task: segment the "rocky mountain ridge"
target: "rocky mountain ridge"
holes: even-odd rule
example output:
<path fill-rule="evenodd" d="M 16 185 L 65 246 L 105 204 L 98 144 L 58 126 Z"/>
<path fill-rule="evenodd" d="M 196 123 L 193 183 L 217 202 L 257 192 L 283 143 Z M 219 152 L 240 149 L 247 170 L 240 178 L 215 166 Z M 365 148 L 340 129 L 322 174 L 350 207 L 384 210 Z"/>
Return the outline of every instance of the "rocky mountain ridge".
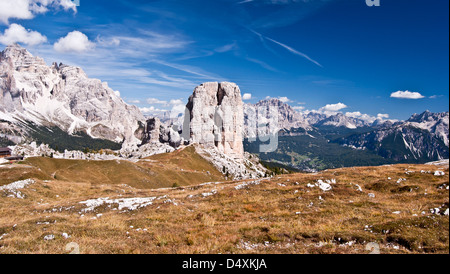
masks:
<path fill-rule="evenodd" d="M 96 79 L 90 79 L 81 68 L 54 63 L 50 67 L 46 65 L 43 59 L 34 56 L 21 46 L 15 44 L 7 47 L 0 54 L 0 109 L 0 117 L 5 128 L 7 123 L 21 126 L 22 132 L 17 133 L 12 128 L 10 134 L 15 133 L 24 137 L 31 134 L 24 129 L 29 122 L 39 126 L 57 126 L 72 135 L 78 132 L 84 132 L 95 139 L 99 138 L 121 143 L 141 143 L 136 137 L 135 132 L 138 128 L 138 121 L 145 121 L 144 117 L 137 107 L 126 104 L 107 84 Z"/>
<path fill-rule="evenodd" d="M 428 110 L 420 114 L 413 114 L 408 120 L 404 121 L 393 122 L 389 120 L 376 119 L 374 122 L 348 116 L 342 113 L 327 114 L 316 112 L 301 113 L 294 110 L 292 107 L 278 99 L 273 98 L 271 99 L 263 100 L 255 104 L 246 104 L 246 112 L 246 137 L 250 138 L 255 137 L 255 133 L 248 129 L 251 122 L 247 121 L 250 118 L 248 113 L 252 113 L 251 111 L 262 107 L 267 109 L 272 108 L 277 111 L 278 125 L 278 130 L 302 129 L 309 131 L 323 126 L 336 127 L 342 127 L 350 129 L 364 128 L 364 127 L 376 129 L 385 129 L 400 126 L 411 126 L 411 127 L 425 130 L 429 132 L 438 139 L 442 140 L 447 147 L 449 146 L 449 112 L 437 113 L 433 113 Z M 258 112 L 256 121 L 270 120 L 271 115 L 259 115 Z"/>

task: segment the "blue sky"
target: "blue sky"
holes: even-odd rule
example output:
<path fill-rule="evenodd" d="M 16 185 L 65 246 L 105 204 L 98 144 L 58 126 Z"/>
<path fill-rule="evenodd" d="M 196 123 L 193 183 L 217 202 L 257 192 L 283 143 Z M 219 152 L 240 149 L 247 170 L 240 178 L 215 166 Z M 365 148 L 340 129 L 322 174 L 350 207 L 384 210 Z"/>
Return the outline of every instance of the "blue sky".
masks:
<path fill-rule="evenodd" d="M 372 117 L 388 117 L 392 119 L 406 119 L 412 114 L 427 110 L 441 112 L 449 110 L 449 0 L 382 0 L 379 7 L 368 7 L 365 0 L 194 0 L 130 1 L 82 0 L 77 8 L 68 0 L 0 0 L 0 43 L 18 42 L 35 55 L 41 56 L 50 64 L 55 61 L 82 67 L 89 76 L 108 82 L 110 87 L 120 92 L 122 99 L 147 111 L 166 110 L 185 102 L 196 86 L 206 81 L 230 81 L 238 84 L 242 92 L 251 94 L 250 103 L 269 97 L 280 97 L 300 111 L 339 111 L 355 116 L 366 114 Z M 22 3 L 7 8 L 10 3 Z"/>

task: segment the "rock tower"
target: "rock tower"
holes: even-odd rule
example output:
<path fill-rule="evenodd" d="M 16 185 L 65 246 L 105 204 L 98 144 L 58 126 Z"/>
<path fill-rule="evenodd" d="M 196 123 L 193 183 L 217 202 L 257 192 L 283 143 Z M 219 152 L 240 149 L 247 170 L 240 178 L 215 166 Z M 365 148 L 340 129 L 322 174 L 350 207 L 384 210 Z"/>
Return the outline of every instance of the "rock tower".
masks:
<path fill-rule="evenodd" d="M 184 119 L 189 119 L 190 139 L 190 143 L 197 143 L 206 147 L 215 147 L 221 152 L 231 157 L 238 159 L 243 159 L 244 155 L 243 142 L 244 118 L 244 112 L 243 103 L 240 90 L 236 84 L 227 82 L 218 83 L 216 82 L 209 82 L 201 85 L 195 88 L 193 95 L 190 96 L 187 106 L 189 113 Z"/>

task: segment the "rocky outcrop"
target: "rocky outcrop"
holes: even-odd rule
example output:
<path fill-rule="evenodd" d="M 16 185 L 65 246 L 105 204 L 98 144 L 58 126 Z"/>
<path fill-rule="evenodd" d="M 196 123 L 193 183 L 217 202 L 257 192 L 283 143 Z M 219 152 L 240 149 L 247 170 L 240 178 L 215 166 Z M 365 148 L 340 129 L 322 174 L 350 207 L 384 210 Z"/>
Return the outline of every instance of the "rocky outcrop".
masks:
<path fill-rule="evenodd" d="M 140 127 L 138 136 L 143 140 L 141 145 L 162 143 L 160 144 L 167 144 L 174 148 L 179 147 L 183 142 L 183 140 L 178 132 L 174 130 L 172 126 L 161 123 L 160 119 L 156 117 L 147 120 L 146 125 Z"/>
<path fill-rule="evenodd" d="M 0 106 L 0 119 L 13 123 L 32 122 L 38 125 L 49 126 L 56 126 L 71 134 L 83 131 L 94 138 L 105 139 L 117 142 L 134 143 L 142 142 L 134 135 L 139 126 L 138 121 L 146 121 L 137 107 L 126 104 L 107 84 L 96 79 L 90 79 L 81 68 L 54 63 L 51 67 L 46 65 L 43 59 L 33 56 L 25 49 L 16 44 L 7 47 L 0 55 Z"/>
<path fill-rule="evenodd" d="M 161 128 L 161 123 L 159 119 L 160 118 L 150 118 L 147 122 L 145 129 L 144 137 L 142 143 L 145 144 L 150 143 L 159 142 L 160 138 Z"/>
<path fill-rule="evenodd" d="M 227 82 L 220 83 L 214 82 L 205 83 L 195 88 L 193 95 L 189 99 L 187 108 L 190 113 L 184 117 L 189 121 L 189 134 L 190 143 L 196 143 L 206 147 L 215 148 L 226 155 L 236 159 L 244 159 L 243 141 L 244 119 L 244 112 L 240 89 L 236 84 Z"/>
<path fill-rule="evenodd" d="M 161 127 L 160 134 L 160 142 L 169 144 L 172 147 L 177 148 L 183 143 L 183 139 L 181 138 L 180 134 L 171 127 Z"/>
<path fill-rule="evenodd" d="M 243 158 L 239 159 L 233 158 L 219 151 L 217 147 L 206 148 L 203 146 L 194 145 L 197 153 L 216 167 L 217 170 L 221 172 L 229 179 L 239 180 L 261 178 L 266 176 L 268 170 L 261 165 L 259 161 L 259 158 L 246 152 L 244 154 Z"/>

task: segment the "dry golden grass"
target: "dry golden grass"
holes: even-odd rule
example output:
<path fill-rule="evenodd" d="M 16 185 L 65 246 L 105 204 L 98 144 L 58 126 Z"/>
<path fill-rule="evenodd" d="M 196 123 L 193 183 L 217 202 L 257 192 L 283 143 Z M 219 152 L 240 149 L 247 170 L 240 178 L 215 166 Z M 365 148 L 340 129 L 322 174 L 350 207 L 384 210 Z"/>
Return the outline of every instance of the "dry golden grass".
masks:
<path fill-rule="evenodd" d="M 433 176 L 440 167 L 424 165 L 397 165 L 393 166 L 349 168 L 325 171 L 317 174 L 293 174 L 262 180 L 255 184 L 242 186 L 243 182 L 231 182 L 164 189 L 145 189 L 104 181 L 75 183 L 63 180 L 39 181 L 21 191 L 26 195 L 25 199 L 8 198 L 0 192 L 0 238 L 0 253 L 68 253 L 65 246 L 74 241 L 79 247 L 81 253 L 123 254 L 156 253 L 184 254 L 249 253 L 291 254 L 318 253 L 370 253 L 366 249 L 367 244 L 373 242 L 379 244 L 382 253 L 449 253 L 449 217 L 430 213 L 431 208 L 440 208 L 443 212 L 449 207 L 449 190 L 441 186 L 448 185 L 448 166 L 443 169 L 445 176 Z M 80 213 L 86 206 L 78 202 L 104 197 L 112 199 L 142 197 L 157 197 L 150 206 L 132 211 L 114 210 L 115 206 L 100 206 L 92 212 Z M 169 169 L 175 168 L 181 160 L 165 155 L 153 158 L 159 162 L 142 162 L 142 167 L 156 165 L 162 160 Z M 332 184 L 332 190 L 325 192 L 316 187 L 310 188 L 307 184 L 315 184 L 319 179 L 326 180 L 336 179 L 336 184 Z M 43 240 L 46 235 L 55 235 L 55 240 Z M 62 232 L 71 236 L 67 239 L 63 237 Z M 407 179 L 397 184 L 399 178 Z M 369 197 L 369 193 L 375 194 L 374 198 Z M 361 186 L 361 193 L 356 185 Z"/>

